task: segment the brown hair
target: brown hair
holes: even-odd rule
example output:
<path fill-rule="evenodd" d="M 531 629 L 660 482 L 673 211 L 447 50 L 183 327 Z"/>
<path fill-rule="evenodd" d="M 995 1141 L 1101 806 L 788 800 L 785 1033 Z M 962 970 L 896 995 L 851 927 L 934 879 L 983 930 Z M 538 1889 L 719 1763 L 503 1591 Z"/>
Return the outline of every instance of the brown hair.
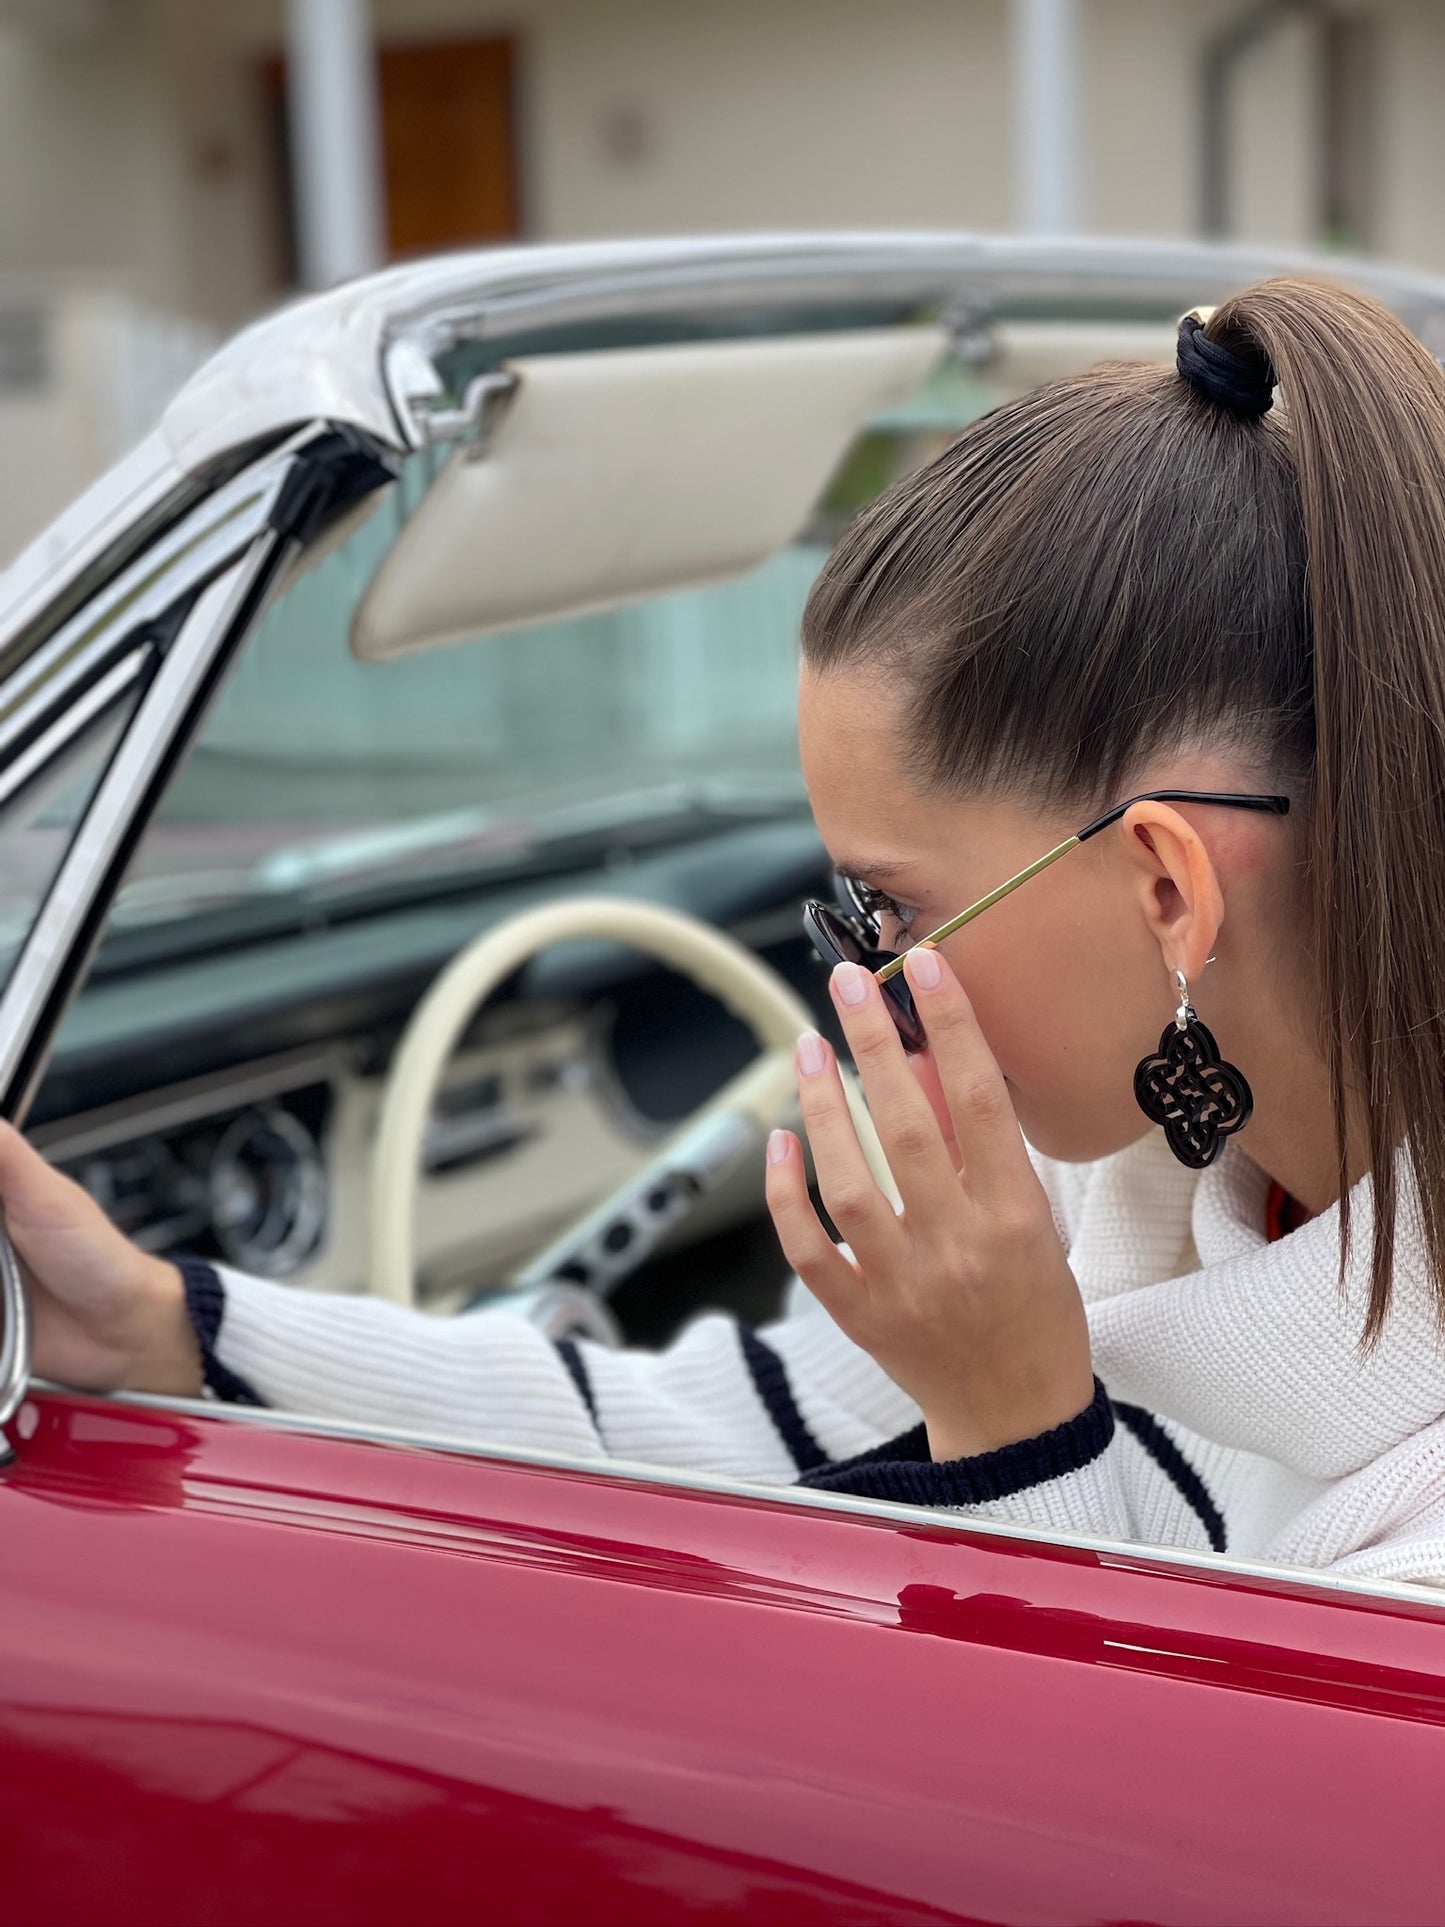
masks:
<path fill-rule="evenodd" d="M 1427 351 L 1380 304 L 1351 291 L 1294 278 L 1262 282 L 1213 312 L 1202 337 L 1273 369 L 1283 405 L 1256 419 L 1236 414 L 1166 368 L 1117 363 L 1050 384 L 982 418 L 936 461 L 893 487 L 845 535 L 814 589 L 804 619 L 803 654 L 815 669 L 868 660 L 898 678 L 908 697 L 907 740 L 923 787 L 1011 795 L 1087 815 L 1124 797 L 1136 768 L 1195 742 L 1228 742 L 1243 755 L 1255 786 L 1287 792 L 1302 821 L 1308 957 L 1317 981 L 1338 1159 L 1342 1282 L 1349 1242 L 1348 1143 L 1360 1131 L 1375 1202 L 1366 1347 L 1377 1339 L 1388 1309 L 1398 1204 L 1394 1150 L 1407 1141 L 1437 1293 L 1445 1313 L 1445 375 Z"/>

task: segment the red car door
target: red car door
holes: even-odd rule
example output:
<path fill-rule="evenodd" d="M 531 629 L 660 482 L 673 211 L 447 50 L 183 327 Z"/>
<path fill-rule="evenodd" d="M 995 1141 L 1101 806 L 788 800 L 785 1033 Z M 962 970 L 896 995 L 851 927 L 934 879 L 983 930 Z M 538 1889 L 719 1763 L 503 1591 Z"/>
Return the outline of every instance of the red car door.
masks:
<path fill-rule="evenodd" d="M 0 1540 L 7 1570 L 0 1630 L 0 1916 L 22 1923 L 435 1922 L 555 1923 L 1073 1921 L 1407 1923 L 1441 1918 L 1439 1788 L 1445 1778 L 1445 1620 L 1428 1600 L 1405 1602 L 966 1531 L 908 1514 L 860 1517 L 824 1500 L 799 1503 L 284 1429 L 269 1422 L 38 1393 L 18 1415 L 15 1458 L 0 1476 Z"/>

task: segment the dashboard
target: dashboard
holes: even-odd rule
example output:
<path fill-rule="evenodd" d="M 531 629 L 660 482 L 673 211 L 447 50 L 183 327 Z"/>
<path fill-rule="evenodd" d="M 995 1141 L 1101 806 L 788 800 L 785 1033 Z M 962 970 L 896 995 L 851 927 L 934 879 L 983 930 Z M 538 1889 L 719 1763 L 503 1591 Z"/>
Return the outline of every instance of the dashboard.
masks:
<path fill-rule="evenodd" d="M 157 966 L 100 967 L 62 1029 L 31 1123 L 31 1138 L 146 1249 L 191 1252 L 324 1292 L 362 1290 L 371 1147 L 389 1063 L 409 1013 L 434 976 L 467 941 L 521 909 L 562 894 L 631 895 L 704 915 L 764 957 L 828 1019 L 823 981 L 800 934 L 799 901 L 826 886 L 826 863 L 812 824 L 792 820 L 730 830 L 616 866 L 433 899 L 357 920 L 315 925 L 258 943 L 224 943 Z M 418 1301 L 445 1311 L 499 1286 L 544 1242 L 630 1177 L 663 1137 L 749 1060 L 755 1047 L 743 1026 L 696 986 L 615 944 L 575 943 L 537 957 L 478 1014 L 450 1064 L 426 1131 L 415 1228 Z M 760 1174 L 748 1173 L 707 1201 L 678 1234 L 697 1239 L 761 1209 Z"/>

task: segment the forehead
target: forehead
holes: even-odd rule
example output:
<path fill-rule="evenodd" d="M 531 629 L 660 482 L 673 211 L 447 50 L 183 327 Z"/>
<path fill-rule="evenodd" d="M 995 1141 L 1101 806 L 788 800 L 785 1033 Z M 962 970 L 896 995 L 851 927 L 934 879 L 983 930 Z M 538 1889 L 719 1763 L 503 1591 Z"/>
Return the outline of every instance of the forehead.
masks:
<path fill-rule="evenodd" d="M 958 826 L 948 824 L 958 806 L 920 797 L 910 780 L 900 698 L 888 679 L 871 670 L 836 669 L 819 675 L 805 665 L 800 684 L 799 729 L 803 771 L 817 826 L 835 863 L 880 883 L 901 866 L 935 856 L 951 842 Z"/>
<path fill-rule="evenodd" d="M 805 773 L 811 785 L 814 772 L 825 787 L 852 767 L 861 777 L 891 783 L 901 775 L 901 703 L 891 680 L 869 669 L 835 669 L 819 675 L 805 663 L 801 671 L 799 697 L 799 734 Z"/>

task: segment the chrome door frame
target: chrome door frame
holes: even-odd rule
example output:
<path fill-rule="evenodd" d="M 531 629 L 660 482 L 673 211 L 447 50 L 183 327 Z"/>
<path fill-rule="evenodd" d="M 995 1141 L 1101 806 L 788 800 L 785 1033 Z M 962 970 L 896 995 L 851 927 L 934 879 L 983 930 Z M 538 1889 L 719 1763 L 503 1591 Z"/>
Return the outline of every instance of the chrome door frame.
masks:
<path fill-rule="evenodd" d="M 394 470 L 350 432 L 317 423 L 197 507 L 102 592 L 101 604 L 124 613 L 125 629 L 112 635 L 96 628 L 97 603 L 91 603 L 18 666 L 28 690 L 2 727 L 13 733 L 31 752 L 50 755 L 24 771 L 29 782 L 75 738 L 67 719 L 93 720 L 95 691 L 113 681 L 112 702 L 139 680 L 143 691 L 54 875 L 0 998 L 0 1116 L 21 1125 L 39 1082 L 60 1019 L 83 979 L 126 866 L 241 648 L 290 565 L 333 513 L 391 478 Z M 361 485 L 346 489 L 359 461 Z"/>

